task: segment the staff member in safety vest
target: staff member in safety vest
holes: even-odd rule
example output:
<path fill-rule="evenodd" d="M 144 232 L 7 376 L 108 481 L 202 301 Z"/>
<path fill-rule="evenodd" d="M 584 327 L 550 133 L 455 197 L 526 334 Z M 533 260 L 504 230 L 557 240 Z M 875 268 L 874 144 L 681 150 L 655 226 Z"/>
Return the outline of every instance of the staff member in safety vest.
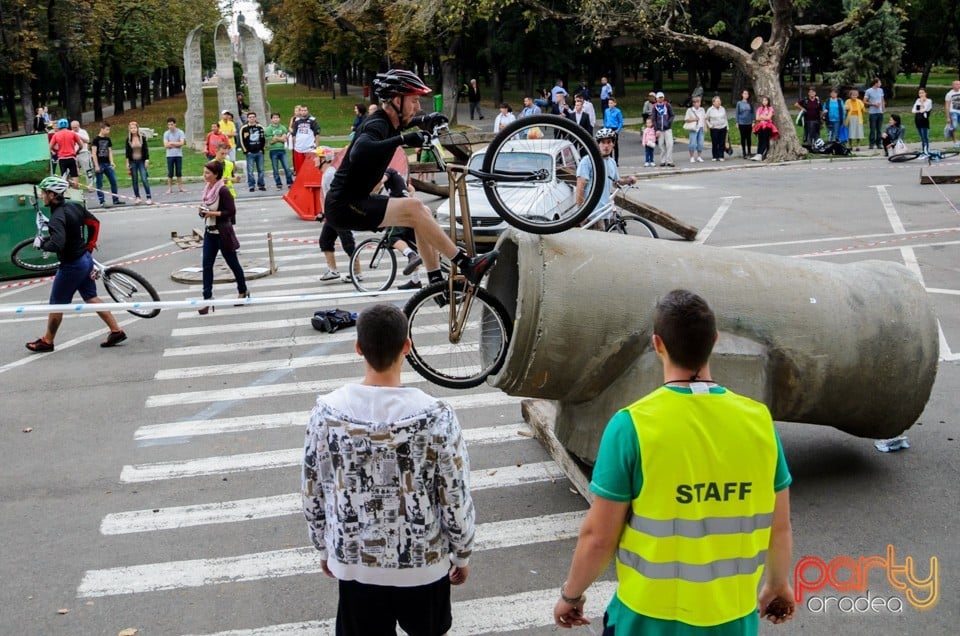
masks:
<path fill-rule="evenodd" d="M 777 624 L 793 618 L 794 606 L 791 583 L 792 535 L 789 510 L 790 475 L 767 407 L 722 387 L 712 379 L 707 361 L 718 336 L 713 312 L 702 298 L 685 290 L 673 290 L 658 302 L 654 319 L 653 346 L 663 365 L 664 385 L 613 416 L 604 433 L 589 488 L 596 495 L 582 527 L 569 572 L 554 610 L 555 624 L 567 628 L 589 623 L 583 613 L 586 590 L 615 555 L 619 587 L 604 616 L 605 636 L 656 634 L 684 636 L 715 634 L 757 635 L 760 614 Z M 757 589 L 766 567 L 766 577 L 758 598 Z"/>

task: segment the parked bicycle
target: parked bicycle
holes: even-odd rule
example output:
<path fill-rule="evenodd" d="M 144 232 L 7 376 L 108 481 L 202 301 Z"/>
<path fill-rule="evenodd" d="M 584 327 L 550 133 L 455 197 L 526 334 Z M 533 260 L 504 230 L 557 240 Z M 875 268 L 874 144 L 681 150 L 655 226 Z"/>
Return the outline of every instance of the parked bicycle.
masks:
<path fill-rule="evenodd" d="M 481 170 L 445 163 L 441 136 L 450 134 L 445 126 L 433 129 L 431 144 L 439 170 L 447 173 L 450 184 L 450 235 L 454 242 L 462 241 L 470 257 L 476 252 L 466 188 L 467 178 L 479 178 L 490 206 L 511 226 L 531 233 L 549 234 L 563 231 L 580 225 L 600 199 L 602 185 L 606 183 L 602 159 L 597 145 L 585 129 L 566 119 L 552 116 L 532 116 L 516 121 L 500 132 L 487 147 Z M 413 344 L 407 358 L 412 367 L 430 381 L 445 387 L 466 388 L 477 386 L 500 369 L 505 359 L 513 326 L 502 303 L 482 287 L 470 284 L 452 263 L 448 280 L 427 285 L 412 297 L 404 307 L 409 323 L 409 334 Z M 577 203 L 575 194 L 577 165 L 583 161 L 592 163 L 592 175 L 581 203 Z M 445 332 L 447 337 L 442 344 L 428 344 L 433 336 Z"/>
<path fill-rule="evenodd" d="M 583 225 L 586 229 L 598 224 L 602 224 L 605 232 L 650 238 L 659 238 L 656 230 L 652 223 L 643 218 L 616 205 L 615 200 L 617 194 L 637 187 L 633 185 L 621 187 L 611 195 L 610 200 L 606 205 L 598 208 L 588 216 Z"/>
<path fill-rule="evenodd" d="M 960 151 L 954 150 L 932 150 L 928 152 L 907 152 L 898 154 L 894 154 L 888 157 L 889 162 L 897 163 L 911 161 L 920 158 L 926 158 L 929 164 L 934 164 L 959 155 Z"/>
<path fill-rule="evenodd" d="M 350 271 L 354 273 L 351 280 L 356 290 L 362 292 L 387 291 L 396 279 L 398 271 L 397 251 L 392 246 L 400 238 L 416 252 L 418 251 L 411 232 L 404 232 L 405 228 L 387 228 L 380 236 L 366 239 L 357 244 L 350 260 Z M 445 275 L 450 271 L 446 258 L 441 258 L 441 270 Z"/>
<path fill-rule="evenodd" d="M 111 298 L 117 303 L 131 303 L 159 301 L 160 297 L 153 286 L 139 274 L 127 268 L 119 266 L 106 266 L 94 258 L 94 270 L 92 275 L 94 279 L 101 279 Z M 15 245 L 11 254 L 12 263 L 23 269 L 43 276 L 55 273 L 59 264 L 56 254 L 43 251 L 34 247 L 35 237 L 46 237 L 49 220 L 43 212 L 38 202 L 38 198 L 35 194 L 33 203 L 36 211 L 36 235 Z M 159 308 L 141 309 L 135 307 L 127 310 L 130 314 L 143 318 L 153 318 L 161 312 Z M 87 241 L 92 253 L 96 246 L 96 236 Z"/>

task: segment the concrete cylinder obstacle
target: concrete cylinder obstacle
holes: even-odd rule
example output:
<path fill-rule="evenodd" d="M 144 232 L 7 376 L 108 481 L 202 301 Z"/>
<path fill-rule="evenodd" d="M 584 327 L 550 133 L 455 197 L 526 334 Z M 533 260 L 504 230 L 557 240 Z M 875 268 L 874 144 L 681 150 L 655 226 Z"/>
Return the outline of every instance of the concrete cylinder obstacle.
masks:
<path fill-rule="evenodd" d="M 594 461 L 603 430 L 611 415 L 662 383 L 661 367 L 651 344 L 656 299 L 672 289 L 685 288 L 704 296 L 716 314 L 720 338 L 710 363 L 714 379 L 732 390 L 766 403 L 775 420 L 832 426 L 855 436 L 886 439 L 900 434 L 915 422 L 928 400 L 936 373 L 939 354 L 938 328 L 932 306 L 920 282 L 905 266 L 885 261 L 838 264 L 759 253 L 577 230 L 542 237 L 509 229 L 499 240 L 500 257 L 488 280 L 487 289 L 503 303 L 515 325 L 505 364 L 488 382 L 510 394 L 557 401 L 556 435 L 565 448 L 587 462 Z"/>

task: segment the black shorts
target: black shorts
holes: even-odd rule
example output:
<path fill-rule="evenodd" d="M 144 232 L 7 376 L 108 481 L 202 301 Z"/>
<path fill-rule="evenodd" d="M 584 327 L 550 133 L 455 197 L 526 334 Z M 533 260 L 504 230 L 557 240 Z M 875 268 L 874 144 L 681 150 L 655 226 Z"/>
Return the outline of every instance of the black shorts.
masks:
<path fill-rule="evenodd" d="M 62 176 L 69 176 L 74 178 L 78 178 L 79 174 L 77 162 L 75 158 L 62 158 L 58 160 L 59 168 Z"/>
<path fill-rule="evenodd" d="M 389 198 L 382 195 L 371 195 L 367 198 L 357 201 L 341 202 L 328 198 L 324 211 L 325 220 L 329 221 L 337 230 L 375 231 L 381 227 L 384 219 Z"/>
<path fill-rule="evenodd" d="M 397 623 L 411 636 L 440 636 L 448 632 L 452 624 L 449 577 L 445 576 L 434 583 L 413 587 L 380 586 L 349 581 L 339 581 L 339 599 L 336 623 L 336 636 L 395 636 Z"/>

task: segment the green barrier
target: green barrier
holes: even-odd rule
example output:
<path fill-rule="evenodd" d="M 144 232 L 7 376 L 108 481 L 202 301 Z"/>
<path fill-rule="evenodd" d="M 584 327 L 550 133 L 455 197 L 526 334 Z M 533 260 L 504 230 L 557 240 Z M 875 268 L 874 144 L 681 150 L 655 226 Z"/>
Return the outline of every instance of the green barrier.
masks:
<path fill-rule="evenodd" d="M 0 139 L 0 186 L 8 186 L 22 184 L 37 184 L 50 173 L 50 153 L 47 135 L 43 134 L 37 134 Z"/>

